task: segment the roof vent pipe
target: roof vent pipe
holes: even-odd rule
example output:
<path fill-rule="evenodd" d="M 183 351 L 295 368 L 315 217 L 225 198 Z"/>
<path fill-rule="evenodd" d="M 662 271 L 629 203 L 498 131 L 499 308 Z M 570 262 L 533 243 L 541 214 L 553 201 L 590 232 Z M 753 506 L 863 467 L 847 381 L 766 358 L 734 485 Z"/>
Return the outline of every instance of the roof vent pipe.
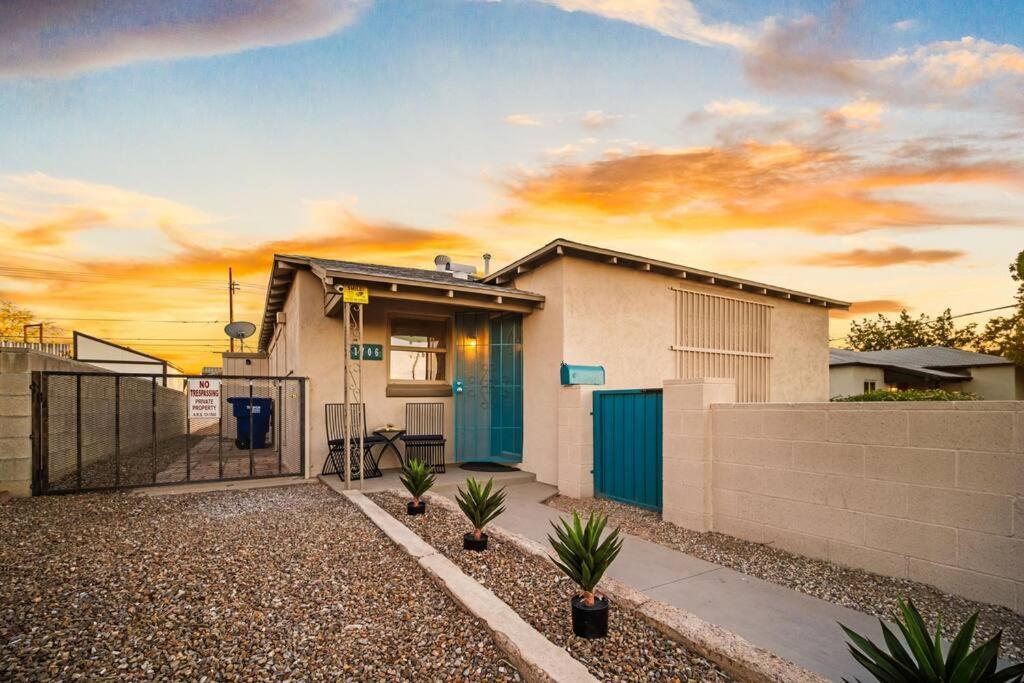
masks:
<path fill-rule="evenodd" d="M 484 267 L 483 271 L 485 277 L 489 275 L 490 267 L 490 262 L 492 257 L 490 253 L 484 253 L 483 255 Z"/>
<path fill-rule="evenodd" d="M 443 255 L 437 255 L 434 260 L 435 268 L 438 271 L 444 272 L 449 270 L 449 265 L 451 261 L 450 257 Z"/>

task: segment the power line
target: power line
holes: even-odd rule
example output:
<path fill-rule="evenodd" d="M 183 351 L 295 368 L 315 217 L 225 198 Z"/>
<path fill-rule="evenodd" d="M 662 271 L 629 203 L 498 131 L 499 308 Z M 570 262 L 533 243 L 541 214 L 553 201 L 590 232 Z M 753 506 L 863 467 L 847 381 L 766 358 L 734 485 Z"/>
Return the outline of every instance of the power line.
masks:
<path fill-rule="evenodd" d="M 949 317 L 950 320 L 986 313 L 1020 307 L 1022 305 L 1019 303 L 1003 306 L 971 312 L 955 315 Z M 836 341 L 847 340 L 849 335 L 833 339 L 829 339 L 829 342 Z M 924 324 L 928 326 L 937 324 L 941 321 L 933 321 Z"/>
<path fill-rule="evenodd" d="M 218 324 L 228 322 L 225 320 L 172 320 L 124 318 L 89 318 L 41 316 L 47 321 L 79 321 L 102 322 L 134 322 L 157 323 L 194 324 Z"/>
<path fill-rule="evenodd" d="M 193 279 L 183 280 L 155 279 L 144 277 L 130 277 L 122 274 L 100 273 L 81 271 L 70 271 L 0 265 L 0 276 L 6 276 L 27 279 L 60 280 L 83 282 L 143 282 L 150 285 L 168 287 L 176 286 L 218 291 L 222 289 L 219 281 L 210 279 Z M 236 281 L 237 284 L 253 293 L 265 290 L 265 286 L 249 283 Z"/>

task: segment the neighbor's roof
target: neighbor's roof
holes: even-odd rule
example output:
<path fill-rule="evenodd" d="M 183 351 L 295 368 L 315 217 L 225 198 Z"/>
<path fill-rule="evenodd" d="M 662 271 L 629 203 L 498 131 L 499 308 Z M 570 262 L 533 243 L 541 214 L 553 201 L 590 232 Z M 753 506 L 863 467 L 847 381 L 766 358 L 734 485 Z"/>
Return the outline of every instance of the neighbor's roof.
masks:
<path fill-rule="evenodd" d="M 276 313 L 282 310 L 297 269 L 309 269 L 327 284 L 332 280 L 348 280 L 385 286 L 400 287 L 408 286 L 414 289 L 443 291 L 452 296 L 457 292 L 471 297 L 485 295 L 521 302 L 531 306 L 544 304 L 545 296 L 511 287 L 500 286 L 470 279 L 464 280 L 456 278 L 449 272 L 425 269 L 390 266 L 295 255 L 275 255 L 270 277 L 259 340 L 259 350 L 267 350 L 274 330 Z"/>
<path fill-rule="evenodd" d="M 775 286 L 717 273 L 575 242 L 559 238 L 522 258 L 483 278 L 483 282 L 500 284 L 514 280 L 516 275 L 533 269 L 551 259 L 561 256 L 568 255 L 660 273 L 734 290 L 738 290 L 787 299 L 801 303 L 846 310 L 851 306 L 848 302 Z"/>
<path fill-rule="evenodd" d="M 836 349 L 829 349 L 829 367 L 838 367 L 854 365 L 877 367 L 902 371 L 915 375 L 937 379 L 962 381 L 971 379 L 971 375 L 963 369 L 971 367 L 1012 364 L 1005 358 L 941 347 L 917 347 L 915 348 L 867 352 Z"/>
<path fill-rule="evenodd" d="M 1012 364 L 1012 361 L 1002 357 L 943 347 L 933 346 L 865 352 L 858 354 L 875 360 L 897 362 L 929 368 L 961 368 L 983 366 Z"/>

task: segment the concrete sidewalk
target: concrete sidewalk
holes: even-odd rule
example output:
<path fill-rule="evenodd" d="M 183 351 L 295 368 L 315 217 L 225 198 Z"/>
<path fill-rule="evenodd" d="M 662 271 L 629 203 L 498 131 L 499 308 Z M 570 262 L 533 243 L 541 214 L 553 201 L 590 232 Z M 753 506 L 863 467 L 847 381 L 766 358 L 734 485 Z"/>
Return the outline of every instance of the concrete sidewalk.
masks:
<path fill-rule="evenodd" d="M 843 678 L 873 680 L 849 655 L 838 621 L 880 642 L 882 635 L 876 618 L 720 566 L 627 534 L 621 554 L 608 574 L 656 599 L 679 607 L 741 636 L 756 645 L 764 647 L 797 664 L 834 680 Z M 536 483 L 509 485 L 505 512 L 498 520 L 498 526 L 546 545 L 551 521 L 564 514 L 540 502 L 557 493 L 554 487 Z"/>

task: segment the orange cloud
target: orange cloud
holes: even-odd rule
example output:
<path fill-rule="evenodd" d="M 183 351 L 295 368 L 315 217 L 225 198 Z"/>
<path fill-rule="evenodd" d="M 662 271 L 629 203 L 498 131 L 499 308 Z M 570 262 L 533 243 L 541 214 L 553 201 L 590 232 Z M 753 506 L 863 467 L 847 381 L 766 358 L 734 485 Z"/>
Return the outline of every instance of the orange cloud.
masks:
<path fill-rule="evenodd" d="M 855 249 L 847 252 L 818 254 L 798 261 L 805 265 L 836 267 L 865 267 L 872 268 L 906 264 L 931 264 L 948 262 L 964 257 L 967 252 L 956 250 L 917 250 L 900 246 L 895 246 L 879 250 Z"/>
<path fill-rule="evenodd" d="M 878 313 L 899 312 L 907 309 L 909 307 L 903 302 L 898 300 L 886 299 L 875 299 L 852 302 L 850 309 L 845 311 L 837 309 L 830 310 L 830 317 L 840 319 L 845 319 Z"/>
<path fill-rule="evenodd" d="M 628 223 L 630 230 L 663 234 L 667 232 L 718 232 L 745 229 L 791 229 L 820 234 L 848 234 L 880 229 L 967 225 L 1001 224 L 1001 220 L 982 216 L 961 216 L 939 210 L 923 202 L 895 198 L 891 190 L 940 183 L 1024 183 L 1024 173 L 1016 164 L 933 157 L 914 163 L 867 165 L 858 158 L 821 143 L 778 142 L 771 144 L 748 142 L 742 144 L 615 156 L 588 163 L 555 165 L 539 172 L 519 172 L 503 185 L 513 205 L 501 215 L 504 222 L 513 225 L 570 224 L 616 228 Z"/>
<path fill-rule="evenodd" d="M 326 201 L 310 203 L 310 232 L 242 245 L 220 224 L 218 234 L 195 222 L 206 217 L 203 212 L 165 199 L 79 181 L 56 179 L 37 174 L 3 186 L 0 198 L 0 270 L 0 297 L 31 309 L 41 316 L 54 319 L 66 329 L 96 334 L 170 360 L 191 371 L 220 363 L 215 351 L 226 348 L 221 323 L 172 325 L 157 320 L 224 321 L 227 308 L 227 267 L 242 284 L 235 303 L 237 319 L 259 320 L 264 301 L 265 281 L 274 252 L 429 267 L 435 254 L 443 251 L 463 260 L 486 250 L 472 238 L 455 232 L 422 230 L 392 222 L 371 222 L 358 217 L 342 202 Z M 132 241 L 153 246 L 133 254 L 104 246 L 86 232 L 100 228 L 134 231 Z M 63 320 L 72 317 L 126 319 L 122 322 Z"/>

